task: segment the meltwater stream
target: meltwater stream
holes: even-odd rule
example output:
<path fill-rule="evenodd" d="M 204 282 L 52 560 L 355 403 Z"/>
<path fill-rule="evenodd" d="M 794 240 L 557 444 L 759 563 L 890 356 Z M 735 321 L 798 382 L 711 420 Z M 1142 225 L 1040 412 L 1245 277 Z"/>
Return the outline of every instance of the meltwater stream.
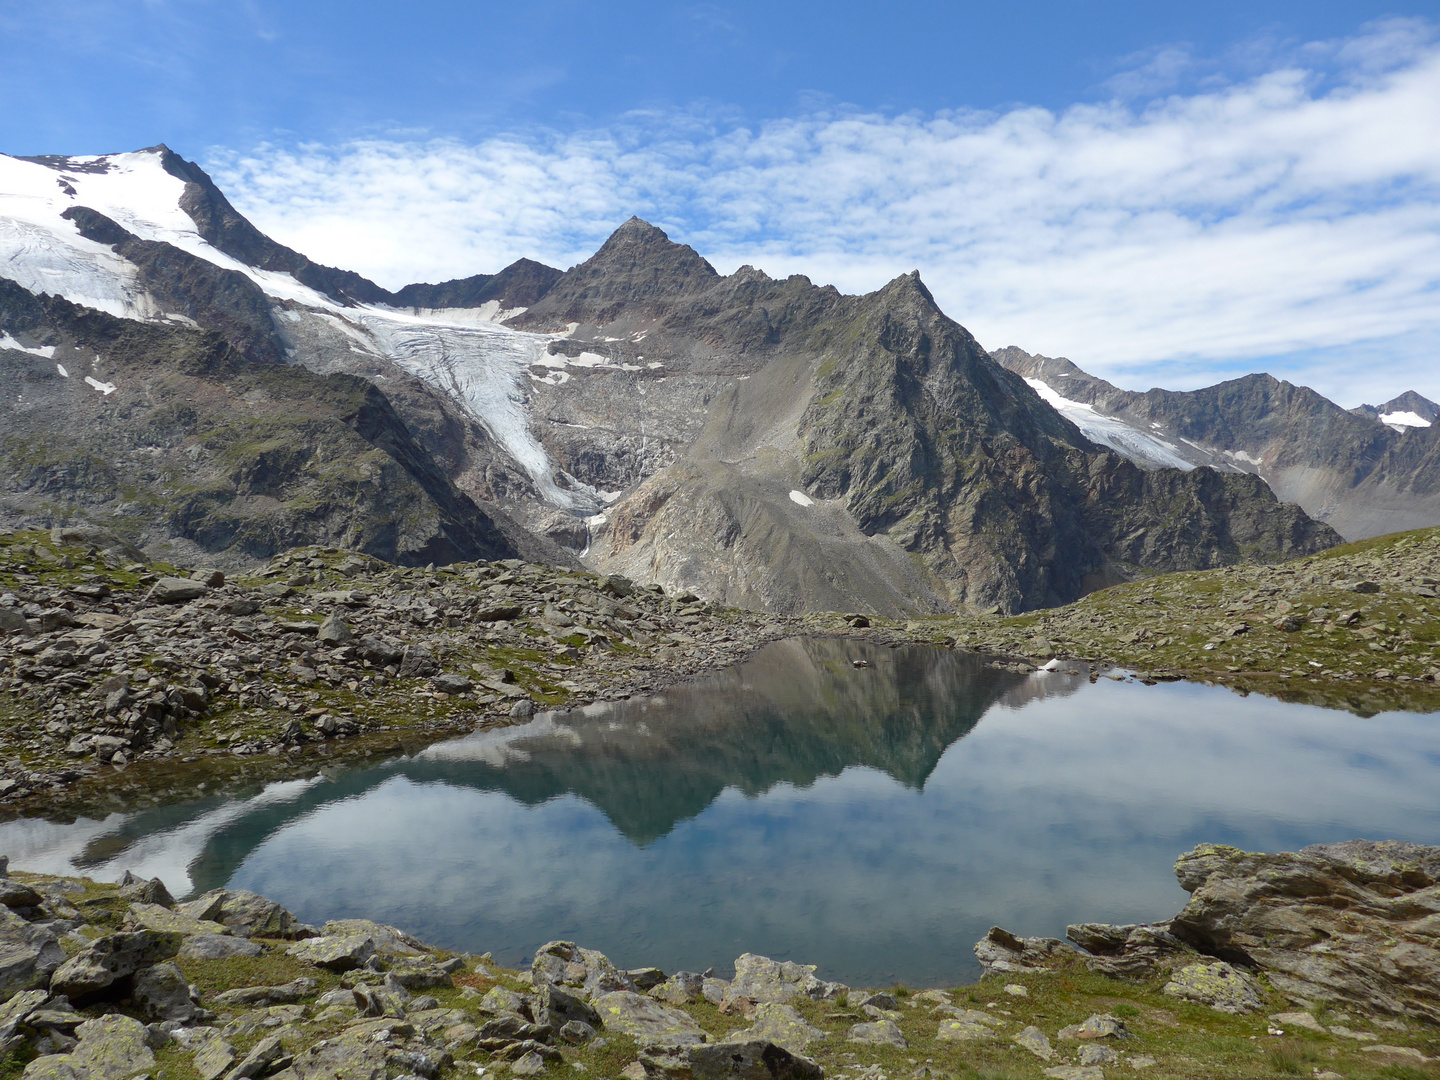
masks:
<path fill-rule="evenodd" d="M 994 923 L 1024 934 L 1062 935 L 1069 921 L 1146 921 L 1171 916 L 1186 899 L 1169 870 L 1177 854 L 1204 840 L 1269 851 L 1358 837 L 1440 843 L 1440 716 L 1393 713 L 1366 718 L 1190 684 L 1143 685 L 1059 674 L 1018 675 L 988 668 L 974 655 L 924 648 L 890 650 L 847 640 L 794 640 L 766 647 L 746 664 L 655 698 L 538 717 L 532 724 L 437 744 L 416 757 L 328 778 L 277 784 L 249 800 L 223 798 L 63 825 L 28 819 L 0 825 L 0 849 L 19 868 L 114 878 L 126 869 L 164 878 L 176 894 L 229 885 L 275 897 L 310 923 L 352 915 L 396 924 L 446 948 L 493 952 L 507 966 L 525 963 L 539 944 L 559 937 L 607 952 L 619 965 L 722 971 L 743 951 L 819 964 L 821 976 L 859 985 L 958 983 L 979 975 L 970 947 Z"/>

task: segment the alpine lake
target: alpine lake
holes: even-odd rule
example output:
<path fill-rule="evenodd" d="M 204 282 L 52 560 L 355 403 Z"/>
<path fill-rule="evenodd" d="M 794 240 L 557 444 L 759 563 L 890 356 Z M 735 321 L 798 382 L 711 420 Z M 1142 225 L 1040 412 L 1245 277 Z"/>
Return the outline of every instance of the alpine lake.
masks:
<path fill-rule="evenodd" d="M 538 715 L 528 723 L 434 744 L 410 757 L 273 784 L 246 798 L 222 796 L 61 824 L 30 817 L 0 824 L 0 849 L 17 869 L 116 879 L 126 870 L 162 878 L 177 897 L 224 886 L 262 892 L 313 924 L 344 917 L 375 918 L 449 949 L 491 953 L 505 966 L 523 966 L 546 940 L 571 939 L 626 966 L 726 973 L 742 951 L 819 965 L 819 976 L 859 986 L 957 984 L 979 977 L 971 946 L 995 923 L 1019 934 L 1061 936 L 1071 921 L 1146 922 L 1171 917 L 1187 899 L 1170 870 L 1176 856 L 1201 841 L 1271 852 L 1354 838 L 1440 841 L 1440 727 L 1436 714 L 1384 713 L 1368 718 L 1190 683 L 1142 684 L 1123 674 L 1064 664 L 1060 671 L 1017 674 L 968 653 L 925 647 L 887 648 L 855 640 L 797 639 L 766 646 L 745 663 L 655 696 Z"/>

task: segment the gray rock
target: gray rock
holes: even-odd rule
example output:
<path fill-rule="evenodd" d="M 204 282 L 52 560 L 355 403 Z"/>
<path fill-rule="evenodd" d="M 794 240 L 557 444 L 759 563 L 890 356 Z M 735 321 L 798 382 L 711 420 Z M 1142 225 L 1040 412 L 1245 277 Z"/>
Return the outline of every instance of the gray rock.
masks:
<path fill-rule="evenodd" d="M 258 943 L 231 934 L 199 933 L 187 937 L 179 953 L 180 959 L 196 959 L 207 960 L 222 959 L 234 956 L 256 957 L 262 955 L 263 949 Z"/>
<path fill-rule="evenodd" d="M 661 969 L 653 967 L 630 969 L 626 972 L 634 984 L 638 992 L 645 993 L 666 981 L 666 975 Z"/>
<path fill-rule="evenodd" d="M 198 1008 L 198 1002 L 180 969 L 174 963 L 164 962 L 142 969 L 134 977 L 131 997 L 136 1007 L 144 1017 L 152 1021 L 175 1020 L 183 1022 L 192 1019 Z"/>
<path fill-rule="evenodd" d="M 370 937 L 374 943 L 376 952 L 384 956 L 416 957 L 425 953 L 427 948 L 419 939 L 395 927 L 364 919 L 343 919 L 327 921 L 321 929 L 324 935 L 347 934 L 362 934 Z"/>
<path fill-rule="evenodd" d="M 527 1052 L 510 1066 L 512 1073 L 521 1076 L 533 1076 L 545 1071 L 546 1065 L 544 1057 L 538 1052 L 532 1050 Z"/>
<path fill-rule="evenodd" d="M 175 577 L 161 577 L 147 594 L 146 599 L 155 603 L 183 603 L 198 599 L 207 594 L 209 589 L 203 582 Z"/>
<path fill-rule="evenodd" d="M 939 1042 L 990 1041 L 998 1037 L 992 1027 L 995 1022 L 992 1018 L 966 1010 L 966 1015 L 946 1017 L 939 1021 L 936 1037 Z"/>
<path fill-rule="evenodd" d="M 109 1015 L 83 1022 L 77 1029 L 78 1043 L 72 1052 L 35 1058 L 25 1069 L 24 1080 L 128 1080 L 148 1073 L 156 1067 L 154 1053 L 149 1045 L 145 1026 L 135 1019 L 120 1015 Z"/>
<path fill-rule="evenodd" d="M 1315 1018 L 1310 1012 L 1292 1011 L 1272 1014 L 1269 1019 L 1275 1024 L 1283 1028 L 1301 1028 L 1323 1034 L 1327 1031 Z"/>
<path fill-rule="evenodd" d="M 237 1057 L 232 1046 L 222 1038 L 212 1038 L 206 1042 L 192 1060 L 192 1064 L 202 1080 L 216 1080 L 234 1067 Z"/>
<path fill-rule="evenodd" d="M 167 909 L 174 906 L 175 900 L 159 877 L 146 880 L 126 871 L 119 883 L 119 896 L 128 902 L 158 905 Z"/>
<path fill-rule="evenodd" d="M 1168 923 L 1137 925 L 1114 925 L 1094 923 L 1067 926 L 1067 939 L 1091 954 L 1085 963 L 1092 971 L 1118 978 L 1146 979 L 1196 958 L 1196 952 L 1171 932 Z"/>
<path fill-rule="evenodd" d="M 1040 970 L 1056 960 L 1075 954 L 1075 950 L 1064 942 L 1053 938 L 1019 937 L 999 927 L 991 927 L 986 936 L 976 943 L 973 949 L 986 974 Z"/>
<path fill-rule="evenodd" d="M 289 1072 L 277 1073 L 277 1080 L 379 1080 L 408 1073 L 427 1078 L 436 1078 L 451 1059 L 448 1053 L 425 1042 L 410 1025 L 386 1018 L 362 1020 L 347 1027 L 336 1036 L 319 1041 L 296 1055 Z"/>
<path fill-rule="evenodd" d="M 805 1053 L 812 1042 L 826 1038 L 827 1033 L 809 1024 L 793 1006 L 770 1002 L 757 1003 L 753 1024 L 747 1029 L 728 1034 L 723 1041 L 746 1043 L 759 1041 L 770 1042 L 794 1054 L 800 1055 Z"/>
<path fill-rule="evenodd" d="M 45 985 L 55 971 L 66 961 L 66 955 L 55 934 L 45 927 L 30 923 L 6 907 L 0 907 L 0 997 Z"/>
<path fill-rule="evenodd" d="M 185 936 L 198 935 L 229 935 L 228 928 L 217 922 L 197 919 L 157 904 L 145 903 L 133 903 L 127 912 L 125 919 L 127 929 L 145 929 L 157 931 L 178 933 Z"/>
<path fill-rule="evenodd" d="M 493 986 L 484 995 L 477 1007 L 482 1012 L 493 1015 L 521 1015 L 526 1006 L 525 998 L 511 990 L 500 986 Z"/>
<path fill-rule="evenodd" d="M 686 1045 L 704 1042 L 706 1037 L 699 1025 L 687 1014 L 629 990 L 620 990 L 602 994 L 594 1000 L 595 1008 L 605 1028 L 632 1037 L 643 1046 L 665 1046 Z"/>
<path fill-rule="evenodd" d="M 435 675 L 439 670 L 439 666 L 433 654 L 422 646 L 410 644 L 405 647 L 400 663 L 398 675 L 402 678 L 423 678 Z"/>
<path fill-rule="evenodd" d="M 629 976 L 615 967 L 609 959 L 597 951 L 580 948 L 571 942 L 556 941 L 545 944 L 537 952 L 531 967 L 532 980 L 537 989 L 543 985 L 556 985 L 580 988 L 592 1001 L 599 995 L 619 990 L 636 991 L 635 984 Z"/>
<path fill-rule="evenodd" d="M 849 1041 L 873 1044 L 890 1045 L 902 1048 L 908 1047 L 908 1043 L 898 1026 L 891 1020 L 879 1020 L 854 1025 L 849 1029 L 848 1037 Z"/>
<path fill-rule="evenodd" d="M 676 1005 L 683 1005 L 702 1000 L 705 980 L 703 976 L 690 972 L 677 972 L 668 979 L 648 991 L 649 995 L 663 1001 Z M 723 1001 L 723 991 L 719 997 Z"/>
<path fill-rule="evenodd" d="M 1434 945 L 1435 891 L 1440 885 L 1440 848 L 1400 842 L 1357 841 L 1308 847 L 1296 853 L 1258 854 L 1220 845 L 1200 845 L 1176 861 L 1176 875 L 1192 898 L 1170 924 L 1174 933 L 1210 955 L 1259 966 L 1273 986 L 1296 1000 L 1356 1006 L 1368 1014 L 1405 1015 L 1430 1024 L 1440 1024 L 1440 952 Z"/>
<path fill-rule="evenodd" d="M 457 673 L 443 673 L 432 678 L 431 684 L 434 689 L 449 694 L 467 694 L 473 689 L 474 683 L 467 677 Z"/>
<path fill-rule="evenodd" d="M 823 1080 L 823 1071 L 817 1063 L 766 1041 L 753 1041 L 746 1043 L 730 1042 L 642 1052 L 639 1063 L 647 1080 Z"/>
<path fill-rule="evenodd" d="M 0 877 L 0 905 L 11 908 L 25 908 L 39 906 L 42 902 L 42 898 L 38 892 L 22 882 L 6 877 Z"/>
<path fill-rule="evenodd" d="M 1077 1059 L 1077 1063 L 1082 1066 L 1089 1066 L 1113 1064 L 1121 1061 L 1121 1055 L 1108 1045 L 1090 1043 L 1081 1047 Z"/>
<path fill-rule="evenodd" d="M 290 912 L 277 903 L 247 890 L 216 889 L 176 908 L 177 912 L 197 919 L 219 922 L 236 934 L 246 937 L 279 938 L 285 939 L 299 937 L 309 932 Z"/>
<path fill-rule="evenodd" d="M 303 961 L 333 972 L 343 972 L 362 966 L 376 953 L 374 939 L 366 934 L 348 933 L 327 935 L 308 939 L 286 948 L 287 954 Z"/>
<path fill-rule="evenodd" d="M 175 957 L 183 941 L 181 934 L 144 930 L 110 934 L 100 938 L 62 964 L 51 977 L 51 990 L 74 1000 L 101 993 L 117 982 L 132 975 L 143 967 Z"/>
<path fill-rule="evenodd" d="M 24 1044 L 25 1036 L 19 1029 L 31 1016 L 42 1009 L 49 997 L 48 991 L 40 989 L 14 993 L 9 999 L 0 1004 L 0 1058 Z"/>
<path fill-rule="evenodd" d="M 1168 996 L 1196 1002 L 1225 1013 L 1242 1014 L 1254 1012 L 1264 1004 L 1263 993 L 1258 983 L 1250 976 L 1223 961 L 1188 965 L 1175 973 L 1162 992 Z"/>
<path fill-rule="evenodd" d="M 1062 1065 L 1044 1069 L 1044 1075 L 1052 1080 L 1105 1080 L 1104 1072 L 1099 1066 Z"/>
<path fill-rule="evenodd" d="M 589 1042 L 595 1038 L 597 1034 L 595 1027 L 582 1021 L 573 1020 L 565 1023 L 558 1031 L 558 1036 L 566 1042 L 576 1045 L 580 1045 Z"/>
<path fill-rule="evenodd" d="M 322 644 L 334 646 L 347 644 L 353 640 L 353 635 L 351 629 L 345 621 L 332 614 L 326 617 L 321 623 L 317 631 L 317 641 Z"/>
<path fill-rule="evenodd" d="M 1029 1051 L 1044 1060 L 1049 1061 L 1054 1057 L 1054 1050 L 1048 1038 L 1042 1030 L 1032 1025 L 1026 1027 L 1011 1039 L 1015 1044 Z"/>
<path fill-rule="evenodd" d="M 758 1002 L 786 1002 L 798 996 L 803 996 L 815 1000 L 834 1000 L 849 992 L 847 988 L 837 983 L 826 982 L 815 977 L 816 966 L 803 965 L 788 961 L 778 962 L 763 956 L 746 953 L 735 960 L 736 973 L 728 993 L 729 998 L 745 998 Z"/>
<path fill-rule="evenodd" d="M 597 1010 L 580 998 L 553 984 L 543 984 L 537 990 L 536 999 L 537 1003 L 536 1024 L 558 1033 L 568 1022 L 577 1021 L 594 1028 L 601 1026 L 602 1020 Z"/>
<path fill-rule="evenodd" d="M 861 1009 L 868 1005 L 884 1011 L 894 1011 L 899 1009 L 898 1001 L 890 993 L 876 993 L 860 990 L 852 990 L 847 997 L 847 1002 L 852 1008 Z"/>

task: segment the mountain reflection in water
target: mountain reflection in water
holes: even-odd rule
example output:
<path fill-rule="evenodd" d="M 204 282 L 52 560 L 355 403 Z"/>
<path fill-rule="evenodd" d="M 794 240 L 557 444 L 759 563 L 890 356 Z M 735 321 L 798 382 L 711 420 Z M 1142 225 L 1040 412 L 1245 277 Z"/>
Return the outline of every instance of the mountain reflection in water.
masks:
<path fill-rule="evenodd" d="M 1432 718 L 1390 714 L 1369 720 L 1202 687 L 1121 685 L 1060 674 L 1024 676 L 987 667 L 974 655 L 927 648 L 888 649 L 849 640 L 795 640 L 768 646 L 745 664 L 654 698 L 541 715 L 531 723 L 434 745 L 413 758 L 324 778 L 273 785 L 251 799 L 218 798 L 65 826 L 32 820 L 0 824 L 0 846 L 18 867 L 116 877 L 126 868 L 163 877 L 174 890 L 246 886 L 282 901 L 308 921 L 359 915 L 395 923 L 453 949 L 493 950 L 502 963 L 519 963 L 547 938 L 572 937 L 628 966 L 720 968 L 746 949 L 821 964 L 823 974 L 859 984 L 951 982 L 977 974 L 969 947 L 993 921 L 1023 933 L 1062 933 L 1066 921 L 1165 918 L 1184 900 L 1168 869 L 1176 853 L 1202 839 L 1273 849 L 1362 835 L 1437 840 L 1440 743 Z"/>

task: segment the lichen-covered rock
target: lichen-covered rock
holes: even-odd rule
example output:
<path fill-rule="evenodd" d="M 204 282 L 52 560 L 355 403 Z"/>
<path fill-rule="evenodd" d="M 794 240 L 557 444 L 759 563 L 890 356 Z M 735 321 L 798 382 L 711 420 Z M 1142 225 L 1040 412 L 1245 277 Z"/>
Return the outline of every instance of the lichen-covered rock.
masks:
<path fill-rule="evenodd" d="M 179 954 L 182 959 L 222 959 L 234 956 L 256 957 L 262 954 L 262 947 L 257 943 L 227 932 L 222 934 L 212 933 L 200 933 L 187 936 Z"/>
<path fill-rule="evenodd" d="M 746 953 L 735 960 L 735 977 L 731 982 L 729 993 L 730 998 L 744 998 L 757 1002 L 783 1003 L 801 995 L 818 1001 L 836 999 L 849 991 L 844 985 L 819 980 L 815 974 L 816 966 L 798 964 L 791 961 L 775 961 L 767 957 Z"/>
<path fill-rule="evenodd" d="M 655 1000 L 630 991 L 621 990 L 604 994 L 595 999 L 594 1006 L 605 1028 L 632 1037 L 643 1046 L 672 1046 L 697 1044 L 706 1041 L 705 1033 L 689 1015 Z"/>
<path fill-rule="evenodd" d="M 335 1037 L 318 1042 L 297 1054 L 291 1066 L 273 1075 L 276 1080 L 384 1080 L 388 1077 L 409 1073 L 425 1077 L 435 1077 L 452 1060 L 449 1052 L 418 1035 L 413 1024 L 391 1019 L 371 1019 L 352 1024 Z"/>
<path fill-rule="evenodd" d="M 986 1023 L 970 1017 L 946 1017 L 939 1022 L 936 1039 L 943 1042 L 962 1041 L 988 1041 L 997 1038 L 995 1031 Z"/>
<path fill-rule="evenodd" d="M 48 1055 L 37 1058 L 27 1066 L 23 1075 L 24 1080 L 128 1080 L 148 1074 L 155 1066 L 154 1054 L 147 1042 L 145 1026 L 135 1019 L 121 1015 L 109 1015 L 81 1023 L 77 1030 L 78 1044 L 71 1053 Z"/>
<path fill-rule="evenodd" d="M 132 975 L 143 967 L 175 957 L 183 941 L 181 934 L 146 930 L 138 930 L 107 935 L 98 939 L 61 965 L 51 977 L 51 990 L 73 999 L 86 998 L 103 992 L 119 981 Z"/>
<path fill-rule="evenodd" d="M 1067 1025 L 1057 1033 L 1057 1040 L 1091 1040 L 1111 1038 L 1118 1039 L 1130 1038 L 1130 1033 L 1122 1020 L 1114 1016 L 1103 1014 L 1094 1014 L 1078 1025 Z"/>
<path fill-rule="evenodd" d="M 1013 1037 L 1012 1042 L 1045 1061 L 1051 1060 L 1054 1055 L 1054 1050 L 1046 1034 L 1038 1027 L 1030 1025 Z"/>
<path fill-rule="evenodd" d="M 1175 873 L 1192 898 L 1171 923 L 1173 932 L 1209 955 L 1262 969 L 1274 987 L 1299 1000 L 1358 1006 L 1370 1012 L 1405 1016 L 1440 1024 L 1440 947 L 1435 925 L 1440 915 L 1440 848 L 1400 842 L 1355 840 L 1343 843 L 1311 846 L 1294 853 L 1257 854 L 1219 845 L 1201 845 L 1179 858 Z"/>
<path fill-rule="evenodd" d="M 375 951 L 383 956 L 402 956 L 409 957 L 420 956 L 426 948 L 423 942 L 400 929 L 366 919 L 341 919 L 327 921 L 321 929 L 322 935 L 359 934 L 370 937 L 374 943 Z"/>
<path fill-rule="evenodd" d="M 1163 989 L 1165 995 L 1204 1004 L 1218 1011 L 1234 1014 L 1250 1013 L 1260 1008 L 1264 1003 L 1261 989 L 1254 979 L 1224 961 L 1191 964 L 1177 971 Z"/>
<path fill-rule="evenodd" d="M 295 916 L 278 903 L 249 891 L 217 889 L 204 894 L 195 900 L 179 906 L 176 911 L 192 918 L 221 923 L 233 933 L 246 937 L 289 938 L 301 937 L 314 932 L 303 926 Z"/>
<path fill-rule="evenodd" d="M 199 919 L 177 912 L 159 904 L 142 902 L 132 904 L 126 914 L 126 928 L 178 933 L 187 936 L 200 934 L 209 935 L 223 935 L 231 933 L 227 927 L 217 922 Z"/>
<path fill-rule="evenodd" d="M 1086 960 L 1086 966 L 1097 973 L 1119 978 L 1145 979 L 1195 959 L 1196 952 L 1170 931 L 1169 924 L 1119 925 L 1085 923 L 1068 926 L 1066 936 L 1074 944 L 1091 954 Z"/>

